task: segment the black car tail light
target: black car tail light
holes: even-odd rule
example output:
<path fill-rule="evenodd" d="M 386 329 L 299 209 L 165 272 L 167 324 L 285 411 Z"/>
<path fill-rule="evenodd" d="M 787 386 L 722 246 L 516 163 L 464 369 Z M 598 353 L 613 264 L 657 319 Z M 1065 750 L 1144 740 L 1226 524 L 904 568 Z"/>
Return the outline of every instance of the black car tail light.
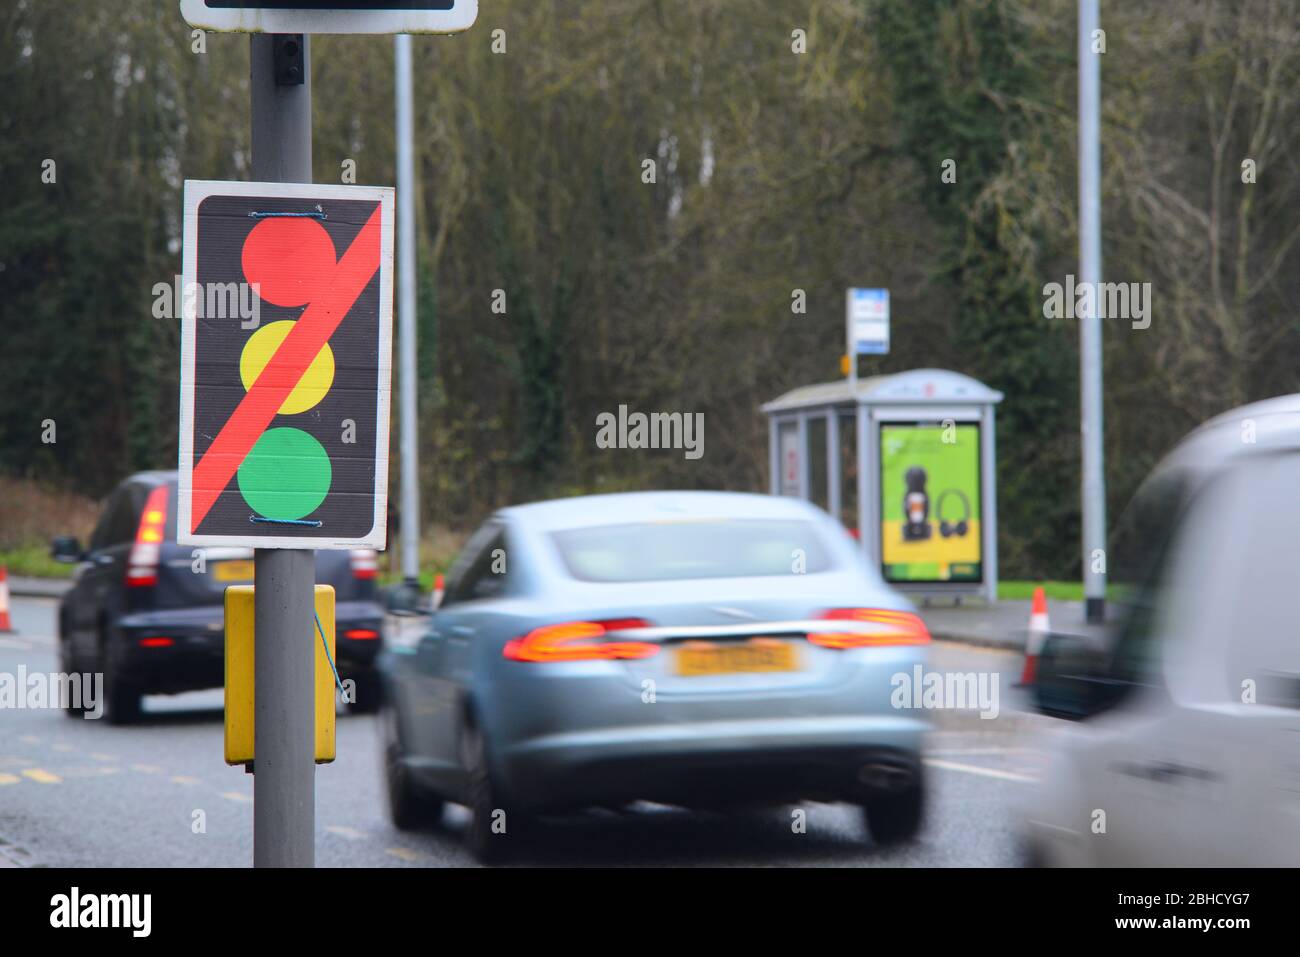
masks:
<path fill-rule="evenodd" d="M 128 587 L 152 587 L 156 585 L 162 545 L 165 535 L 165 527 L 168 499 L 168 488 L 163 485 L 150 490 L 140 520 L 135 539 L 129 554 L 125 582 Z"/>

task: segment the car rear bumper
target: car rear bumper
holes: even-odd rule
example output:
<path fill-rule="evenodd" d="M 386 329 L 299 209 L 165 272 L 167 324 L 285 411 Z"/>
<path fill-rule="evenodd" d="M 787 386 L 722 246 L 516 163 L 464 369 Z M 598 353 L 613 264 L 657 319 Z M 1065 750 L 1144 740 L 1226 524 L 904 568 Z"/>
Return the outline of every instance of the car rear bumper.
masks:
<path fill-rule="evenodd" d="M 881 715 L 728 720 L 556 733 L 503 748 L 494 757 L 506 792 L 520 807 L 535 810 L 643 800 L 689 805 L 783 802 L 802 799 L 857 800 L 883 789 L 904 787 L 920 775 L 919 754 L 927 723 L 914 715 Z"/>
<path fill-rule="evenodd" d="M 143 693 L 169 694 L 224 687 L 224 621 L 221 607 L 167 609 L 128 615 L 118 620 L 115 653 L 122 676 Z M 383 614 L 378 604 L 370 602 L 341 602 L 336 609 L 336 663 L 342 678 L 356 677 L 371 672 L 382 647 L 382 639 L 348 639 L 345 632 L 355 630 L 383 633 Z M 147 639 L 167 639 L 171 644 L 148 644 Z"/>

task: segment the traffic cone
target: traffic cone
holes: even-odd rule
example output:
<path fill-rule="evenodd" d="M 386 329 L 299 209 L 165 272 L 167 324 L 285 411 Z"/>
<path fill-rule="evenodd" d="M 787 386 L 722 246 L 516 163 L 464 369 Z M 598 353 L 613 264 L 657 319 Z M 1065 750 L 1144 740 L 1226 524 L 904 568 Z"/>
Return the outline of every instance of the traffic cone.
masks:
<path fill-rule="evenodd" d="M 432 607 L 436 610 L 441 604 L 444 594 L 444 577 L 442 573 L 438 573 L 435 577 L 434 587 L 432 597 Z"/>
<path fill-rule="evenodd" d="M 1032 606 L 1027 638 L 1025 659 L 1020 683 L 1023 687 L 1035 683 L 1037 661 L 1046 637 L 1050 630 L 1050 626 L 1045 592 L 1042 586 L 1037 586 L 1033 594 Z"/>
<path fill-rule="evenodd" d="M 7 579 L 7 569 L 4 565 L 0 565 L 0 633 L 12 633 L 14 630 L 11 623 L 9 608 L 9 587 Z"/>

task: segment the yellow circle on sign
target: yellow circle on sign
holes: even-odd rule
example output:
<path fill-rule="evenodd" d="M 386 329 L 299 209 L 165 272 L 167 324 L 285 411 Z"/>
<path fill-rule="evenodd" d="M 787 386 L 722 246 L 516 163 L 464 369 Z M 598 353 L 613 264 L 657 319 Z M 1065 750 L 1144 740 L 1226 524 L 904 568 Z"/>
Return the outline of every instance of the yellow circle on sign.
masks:
<path fill-rule="evenodd" d="M 279 408 L 279 414 L 296 414 L 309 410 L 321 401 L 332 385 L 335 369 L 334 359 L 331 348 L 326 344 Z M 240 359 L 240 374 L 245 391 L 250 389 L 296 323 L 292 320 L 282 320 L 262 326 L 247 340 Z"/>

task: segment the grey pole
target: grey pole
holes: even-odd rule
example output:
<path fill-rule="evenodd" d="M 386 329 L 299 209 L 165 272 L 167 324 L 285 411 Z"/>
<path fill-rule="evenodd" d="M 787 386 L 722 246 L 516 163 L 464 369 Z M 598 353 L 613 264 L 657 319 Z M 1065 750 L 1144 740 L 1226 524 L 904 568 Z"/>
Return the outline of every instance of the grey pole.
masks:
<path fill-rule="evenodd" d="M 874 543 L 879 539 L 878 526 L 873 530 L 871 520 L 874 510 L 869 494 L 879 481 L 869 469 L 875 467 L 876 457 L 868 444 L 871 431 L 867 407 L 855 398 L 857 475 L 857 502 L 859 542 L 868 562 L 879 562 L 878 549 Z"/>
<path fill-rule="evenodd" d="M 255 556 L 255 651 L 254 865 L 258 867 L 314 867 L 314 674 L 315 664 L 314 601 L 314 553 L 309 550 L 256 549 Z M 252 172 L 255 181 L 311 183 L 312 124 L 308 38 L 258 34 L 251 36 Z M 295 85 L 278 85 L 274 67 L 275 43 L 302 43 L 303 83 Z"/>
<path fill-rule="evenodd" d="M 769 481 L 770 495 L 781 495 L 781 474 L 780 423 L 776 415 L 769 415 Z"/>
<path fill-rule="evenodd" d="M 837 522 L 842 522 L 842 488 L 843 466 L 841 460 L 840 416 L 837 408 L 833 406 L 826 413 L 827 461 L 827 494 L 828 510 Z"/>
<path fill-rule="evenodd" d="M 1106 512 L 1104 462 L 1102 334 L 1097 298 L 1102 274 L 1100 219 L 1100 55 L 1092 50 L 1093 34 L 1099 27 L 1098 0 L 1079 0 L 1079 98 L 1080 282 L 1093 284 L 1093 306 L 1088 315 L 1078 317 L 1080 324 L 1082 474 L 1082 554 L 1087 621 L 1097 623 L 1104 620 L 1106 575 L 1104 561 L 1106 542 Z"/>
<path fill-rule="evenodd" d="M 413 167 L 413 93 L 411 36 L 399 33 L 395 38 L 395 54 L 398 258 L 400 385 L 401 506 L 401 548 L 403 577 L 409 584 L 417 584 L 419 575 L 419 525 L 417 384 L 416 241 L 414 202 L 415 182 Z"/>

